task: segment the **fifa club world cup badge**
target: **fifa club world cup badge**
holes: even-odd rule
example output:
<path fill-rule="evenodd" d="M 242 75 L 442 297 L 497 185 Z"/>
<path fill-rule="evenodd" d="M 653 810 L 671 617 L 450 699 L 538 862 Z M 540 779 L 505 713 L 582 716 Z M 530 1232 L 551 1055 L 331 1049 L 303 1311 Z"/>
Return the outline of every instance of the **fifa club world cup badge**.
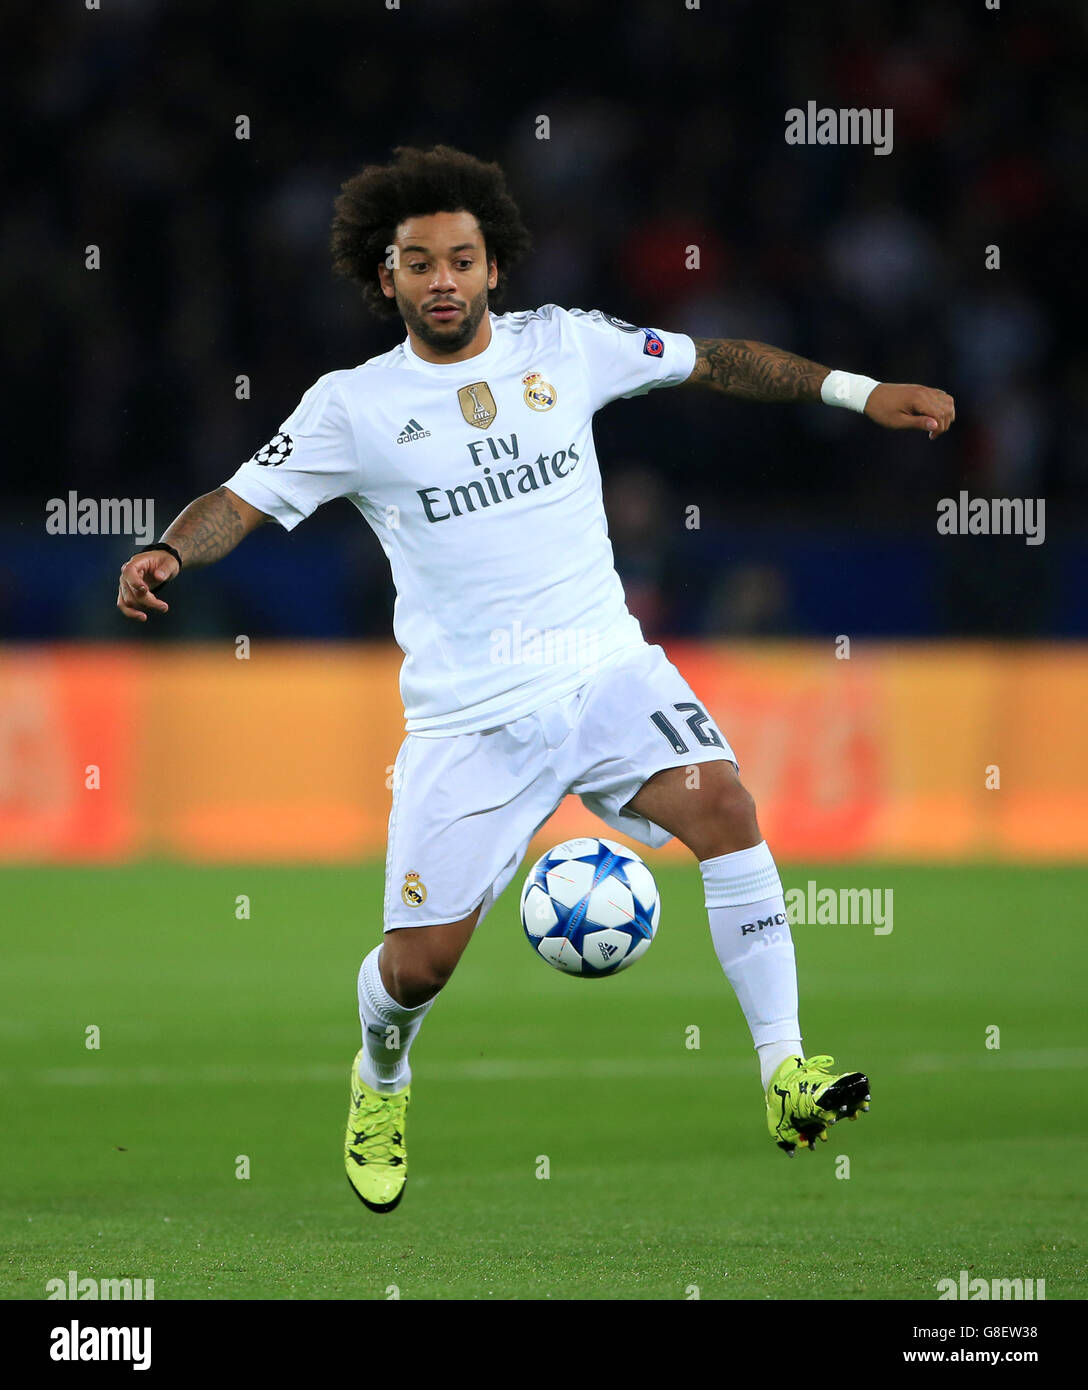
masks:
<path fill-rule="evenodd" d="M 420 880 L 418 873 L 409 870 L 405 876 L 405 881 L 402 887 L 402 899 L 407 906 L 414 907 L 420 906 L 426 901 L 427 890 Z"/>
<path fill-rule="evenodd" d="M 539 372 L 531 372 L 522 379 L 525 387 L 524 396 L 525 403 L 531 408 L 538 411 L 544 411 L 553 407 L 557 399 L 557 393 L 554 387 L 542 377 Z"/>
<path fill-rule="evenodd" d="M 475 428 L 487 429 L 497 414 L 497 408 L 492 392 L 486 382 L 478 382 L 459 389 L 458 398 L 463 416 L 467 423 Z"/>

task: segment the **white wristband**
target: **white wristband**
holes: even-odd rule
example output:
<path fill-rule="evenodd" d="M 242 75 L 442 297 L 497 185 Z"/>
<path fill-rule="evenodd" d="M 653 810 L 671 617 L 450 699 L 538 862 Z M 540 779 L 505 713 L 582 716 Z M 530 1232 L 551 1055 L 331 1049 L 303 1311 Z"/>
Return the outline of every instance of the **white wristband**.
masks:
<path fill-rule="evenodd" d="M 859 413 L 864 411 L 867 400 L 873 389 L 881 383 L 867 376 L 853 374 L 838 370 L 831 370 L 821 385 L 821 399 L 825 404 L 847 408 Z"/>

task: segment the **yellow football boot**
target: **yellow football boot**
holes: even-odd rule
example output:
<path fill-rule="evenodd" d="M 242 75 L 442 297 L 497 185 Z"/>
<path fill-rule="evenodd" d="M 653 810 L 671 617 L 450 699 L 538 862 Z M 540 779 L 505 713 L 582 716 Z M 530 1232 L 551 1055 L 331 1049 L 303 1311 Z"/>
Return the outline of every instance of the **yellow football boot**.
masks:
<path fill-rule="evenodd" d="M 834 1058 L 822 1055 L 807 1059 L 797 1056 L 787 1057 L 776 1070 L 766 1089 L 768 1125 L 771 1136 L 790 1157 L 799 1146 L 814 1150 L 816 1140 L 828 1141 L 828 1127 L 843 1118 L 855 1119 L 859 1111 L 869 1111 L 870 1087 L 868 1079 L 863 1073 L 855 1072 L 836 1075 L 831 1072 Z"/>
<path fill-rule="evenodd" d="M 410 1095 L 410 1085 L 392 1095 L 376 1092 L 359 1078 L 358 1067 L 362 1054 L 361 1048 L 352 1065 L 351 1080 L 351 1100 L 345 1143 L 345 1164 L 348 1180 L 354 1193 L 370 1210 L 381 1213 L 392 1211 L 400 1202 L 406 1181 L 405 1117 Z"/>

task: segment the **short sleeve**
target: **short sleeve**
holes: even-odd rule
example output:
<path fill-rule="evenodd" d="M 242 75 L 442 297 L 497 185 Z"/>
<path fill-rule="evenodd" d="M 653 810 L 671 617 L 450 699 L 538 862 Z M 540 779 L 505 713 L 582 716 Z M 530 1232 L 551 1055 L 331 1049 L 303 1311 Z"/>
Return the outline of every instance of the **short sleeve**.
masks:
<path fill-rule="evenodd" d="M 224 485 L 245 501 L 278 521 L 289 531 L 327 501 L 361 491 L 360 463 L 347 407 L 335 375 L 322 378 L 305 393 L 295 411 L 284 420 L 276 434 L 247 460 Z"/>
<path fill-rule="evenodd" d="M 692 375 L 696 356 L 694 342 L 687 335 L 633 325 L 598 310 L 566 310 L 566 318 L 574 333 L 587 369 L 595 410 L 612 400 L 642 395 L 655 388 L 682 384 Z"/>

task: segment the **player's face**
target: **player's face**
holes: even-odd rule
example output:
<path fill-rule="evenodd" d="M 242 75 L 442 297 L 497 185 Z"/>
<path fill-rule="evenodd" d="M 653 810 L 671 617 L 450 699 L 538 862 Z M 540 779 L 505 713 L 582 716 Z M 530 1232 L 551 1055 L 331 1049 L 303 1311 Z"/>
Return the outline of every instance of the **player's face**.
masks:
<path fill-rule="evenodd" d="M 474 355 L 486 346 L 490 335 L 486 318 L 488 291 L 497 285 L 497 267 L 494 260 L 488 261 L 483 237 L 474 215 L 460 210 L 410 218 L 398 225 L 394 236 L 398 265 L 394 268 L 378 267 L 382 289 L 387 298 L 394 298 L 411 336 L 413 348 L 429 360 L 446 361 Z"/>

